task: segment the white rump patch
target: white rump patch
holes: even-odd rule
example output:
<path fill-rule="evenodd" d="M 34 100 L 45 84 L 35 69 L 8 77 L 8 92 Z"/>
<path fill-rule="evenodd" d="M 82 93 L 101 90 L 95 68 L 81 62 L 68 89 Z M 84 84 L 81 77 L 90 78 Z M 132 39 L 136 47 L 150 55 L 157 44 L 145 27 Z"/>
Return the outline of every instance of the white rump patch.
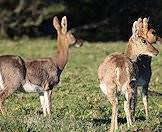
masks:
<path fill-rule="evenodd" d="M 119 90 L 121 86 L 119 79 L 120 81 L 120 69 L 117 67 L 115 70 L 116 77 L 116 81 L 118 88 Z"/>
<path fill-rule="evenodd" d="M 43 88 L 37 85 L 33 84 L 29 82 L 27 82 L 23 85 L 23 90 L 24 88 L 25 92 L 35 92 L 42 93 L 43 92 Z"/>
<path fill-rule="evenodd" d="M 4 89 L 4 83 L 2 78 L 2 74 L 0 72 L 0 91 L 3 91 Z"/>
<path fill-rule="evenodd" d="M 107 94 L 107 88 L 106 84 L 101 82 L 100 85 L 100 87 L 102 91 L 106 96 Z"/>
<path fill-rule="evenodd" d="M 116 77 L 117 75 L 117 79 L 119 82 L 120 73 L 120 69 L 118 67 L 115 69 Z"/>

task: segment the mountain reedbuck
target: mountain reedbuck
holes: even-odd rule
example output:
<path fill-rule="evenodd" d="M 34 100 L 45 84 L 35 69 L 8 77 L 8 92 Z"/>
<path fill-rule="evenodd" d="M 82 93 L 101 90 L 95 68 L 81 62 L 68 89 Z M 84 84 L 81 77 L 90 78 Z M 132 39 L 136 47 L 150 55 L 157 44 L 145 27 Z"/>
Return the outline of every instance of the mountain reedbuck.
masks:
<path fill-rule="evenodd" d="M 146 39 L 138 35 L 139 34 L 138 23 L 134 21 L 132 31 L 132 35 L 128 43 L 128 48 L 126 54 L 122 53 L 124 54 L 115 53 L 107 57 L 99 67 L 98 72 L 98 76 L 100 83 L 100 87 L 102 91 L 107 97 L 112 106 L 112 113 L 111 126 L 110 131 L 115 131 L 118 127 L 117 119 L 118 107 L 118 93 L 120 92 L 125 95 L 124 108 L 124 109 L 126 113 L 127 124 L 128 128 L 132 123 L 132 115 L 131 117 L 132 109 L 132 103 L 135 103 L 136 99 L 136 83 L 138 79 L 138 68 L 136 64 L 138 55 L 145 55 L 154 56 L 158 54 L 158 50 L 153 47 Z"/>
<path fill-rule="evenodd" d="M 61 74 L 64 68 L 67 63 L 69 56 L 69 47 L 73 45 L 77 47 L 80 47 L 82 44 L 73 34 L 71 31 L 67 31 L 67 19 L 65 15 L 62 19 L 61 24 L 61 26 L 57 17 L 54 17 L 53 21 L 53 25 L 57 31 L 57 52 L 54 57 L 50 58 L 42 59 L 30 59 L 25 61 L 27 69 L 26 85 L 25 83 L 23 86 L 24 90 L 27 92 L 35 92 L 39 93 L 40 97 L 40 101 L 43 108 L 44 117 L 46 114 L 50 114 L 51 110 L 51 96 L 53 87 L 57 85 L 59 83 L 60 77 Z"/>
<path fill-rule="evenodd" d="M 147 55 L 140 55 L 137 59 L 137 60 L 136 64 L 138 65 L 139 73 L 139 78 L 137 84 L 138 87 L 142 87 L 142 92 L 144 108 L 146 114 L 146 118 L 148 118 L 148 108 L 147 104 L 148 100 L 148 89 L 151 76 L 152 72 L 151 67 L 151 63 L 152 57 Z M 139 29 L 138 34 L 139 36 L 143 37 L 148 40 L 151 44 L 156 43 L 156 42 L 161 40 L 161 38 L 157 36 L 157 35 L 156 31 L 152 28 L 150 28 L 149 23 L 148 25 L 149 19 L 145 18 L 143 19 L 139 18 L 136 22 L 138 26 L 138 31 Z M 134 110 L 136 109 L 134 108 L 133 108 Z M 133 107 L 135 107 L 134 105 Z"/>
<path fill-rule="evenodd" d="M 3 104 L 6 98 L 11 94 L 17 89 L 21 87 L 25 82 L 26 71 L 25 64 L 22 58 L 18 56 L 12 55 L 3 55 L 5 56 L 0 56 L 0 111 L 3 115 L 5 113 Z"/>
<path fill-rule="evenodd" d="M 57 50 L 56 55 L 50 58 L 34 59 L 29 59 L 25 60 L 26 72 L 25 82 L 22 87 L 17 90 L 24 92 L 34 92 L 39 93 L 40 99 L 41 104 L 43 108 L 43 112 L 44 116 L 45 116 L 51 112 L 51 96 L 53 87 L 57 85 L 59 83 L 60 77 L 61 74 L 64 68 L 68 61 L 69 55 L 69 47 L 73 45 L 79 48 L 82 44 L 73 34 L 71 31 L 67 31 L 67 19 L 65 15 L 62 19 L 61 24 L 59 22 L 58 18 L 54 17 L 53 21 L 53 25 L 57 31 Z M 6 87 L 6 91 L 14 91 L 17 89 L 14 87 Z M 19 79 L 24 79 L 23 76 Z M 20 65 L 15 65 L 18 67 L 20 67 Z M 12 83 L 8 83 L 12 85 L 14 84 Z M 2 99 L 3 97 L 4 96 L 0 96 Z"/>

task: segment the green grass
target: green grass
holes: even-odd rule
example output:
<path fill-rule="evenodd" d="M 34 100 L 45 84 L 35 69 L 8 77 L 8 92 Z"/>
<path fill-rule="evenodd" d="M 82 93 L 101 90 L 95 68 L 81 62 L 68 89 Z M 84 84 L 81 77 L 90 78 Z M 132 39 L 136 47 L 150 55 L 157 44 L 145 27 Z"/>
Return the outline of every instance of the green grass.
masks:
<path fill-rule="evenodd" d="M 53 104 L 51 117 L 43 117 L 38 94 L 30 93 L 32 94 L 15 93 L 10 96 L 5 102 L 5 106 L 7 113 L 5 117 L 0 115 L 0 131 L 12 131 L 16 132 L 23 131 L 63 131 L 67 132 L 72 131 L 87 131 L 93 132 L 95 131 L 100 132 L 104 131 L 109 130 L 111 118 L 111 107 L 106 98 L 101 92 L 99 87 L 99 83 L 97 77 L 97 70 L 99 65 L 106 56 L 113 52 L 123 52 L 126 46 L 126 42 L 93 43 L 93 44 L 85 42 L 82 48 L 72 48 L 70 58 L 68 63 L 61 77 L 61 81 L 57 87 L 53 89 L 52 104 Z M 159 114 L 160 108 L 162 111 L 162 97 L 158 96 L 149 96 L 149 120 L 145 120 L 142 101 L 139 95 L 136 113 L 136 121 L 132 127 L 128 130 L 126 125 L 125 114 L 123 107 L 123 98 L 120 98 L 119 107 L 119 113 L 118 117 L 119 121 L 119 131 L 158 131 L 159 127 Z M 16 54 L 21 56 L 24 58 L 33 58 L 48 57 L 53 55 L 56 47 L 56 41 L 42 38 L 42 39 L 31 40 L 25 39 L 15 41 L 3 40 L 0 41 L 0 54 Z M 149 89 L 153 91 L 157 91 L 162 93 L 162 61 L 162 52 L 158 56 L 153 59 L 152 68 L 153 66 L 153 74 Z M 162 46 L 157 46 L 160 51 L 162 50 Z"/>

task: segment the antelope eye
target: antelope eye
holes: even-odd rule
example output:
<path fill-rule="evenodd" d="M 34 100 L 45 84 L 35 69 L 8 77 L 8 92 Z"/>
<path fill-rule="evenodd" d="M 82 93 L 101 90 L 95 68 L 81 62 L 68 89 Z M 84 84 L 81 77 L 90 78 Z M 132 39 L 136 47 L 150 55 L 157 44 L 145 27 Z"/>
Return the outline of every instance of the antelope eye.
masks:
<path fill-rule="evenodd" d="M 153 35 L 157 35 L 157 34 L 154 30 L 152 33 Z"/>
<path fill-rule="evenodd" d="M 70 36 L 73 37 L 74 35 L 75 34 L 71 33 Z"/>
<path fill-rule="evenodd" d="M 69 31 L 70 34 L 73 35 L 73 32 Z"/>
<path fill-rule="evenodd" d="M 147 43 L 146 40 L 142 40 L 142 43 L 146 44 Z"/>

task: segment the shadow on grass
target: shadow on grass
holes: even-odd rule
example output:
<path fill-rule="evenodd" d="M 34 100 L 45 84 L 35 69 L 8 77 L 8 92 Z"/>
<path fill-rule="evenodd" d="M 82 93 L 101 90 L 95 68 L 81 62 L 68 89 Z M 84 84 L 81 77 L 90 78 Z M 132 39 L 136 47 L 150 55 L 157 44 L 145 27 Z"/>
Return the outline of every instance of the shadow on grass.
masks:
<path fill-rule="evenodd" d="M 99 126 L 103 124 L 106 124 L 107 125 L 111 123 L 111 119 L 109 118 L 93 118 L 95 119 L 91 119 L 90 122 L 92 122 L 94 126 Z M 118 123 L 121 124 L 126 124 L 127 122 L 126 118 L 124 118 L 118 117 Z M 144 116 L 139 116 L 138 118 L 137 116 L 135 120 L 141 121 L 145 121 L 146 120 Z"/>
<path fill-rule="evenodd" d="M 111 123 L 111 119 L 107 118 L 95 118 L 90 121 L 94 124 L 92 125 L 99 126 L 102 124 L 106 124 L 106 125 Z"/>
<path fill-rule="evenodd" d="M 93 118 L 95 119 L 91 119 L 91 122 L 95 125 L 97 126 L 102 124 L 106 124 L 106 125 L 111 123 L 111 119 L 109 118 Z M 127 118 L 122 118 L 118 117 L 118 123 L 121 124 L 125 124 L 127 122 L 126 119 Z"/>
<path fill-rule="evenodd" d="M 135 120 L 135 121 L 139 120 L 137 121 L 145 121 L 147 119 L 143 116 L 138 116 L 140 117 L 136 117 Z"/>
<path fill-rule="evenodd" d="M 149 90 L 148 92 L 149 96 L 162 96 L 162 93 L 155 91 L 151 91 Z"/>

